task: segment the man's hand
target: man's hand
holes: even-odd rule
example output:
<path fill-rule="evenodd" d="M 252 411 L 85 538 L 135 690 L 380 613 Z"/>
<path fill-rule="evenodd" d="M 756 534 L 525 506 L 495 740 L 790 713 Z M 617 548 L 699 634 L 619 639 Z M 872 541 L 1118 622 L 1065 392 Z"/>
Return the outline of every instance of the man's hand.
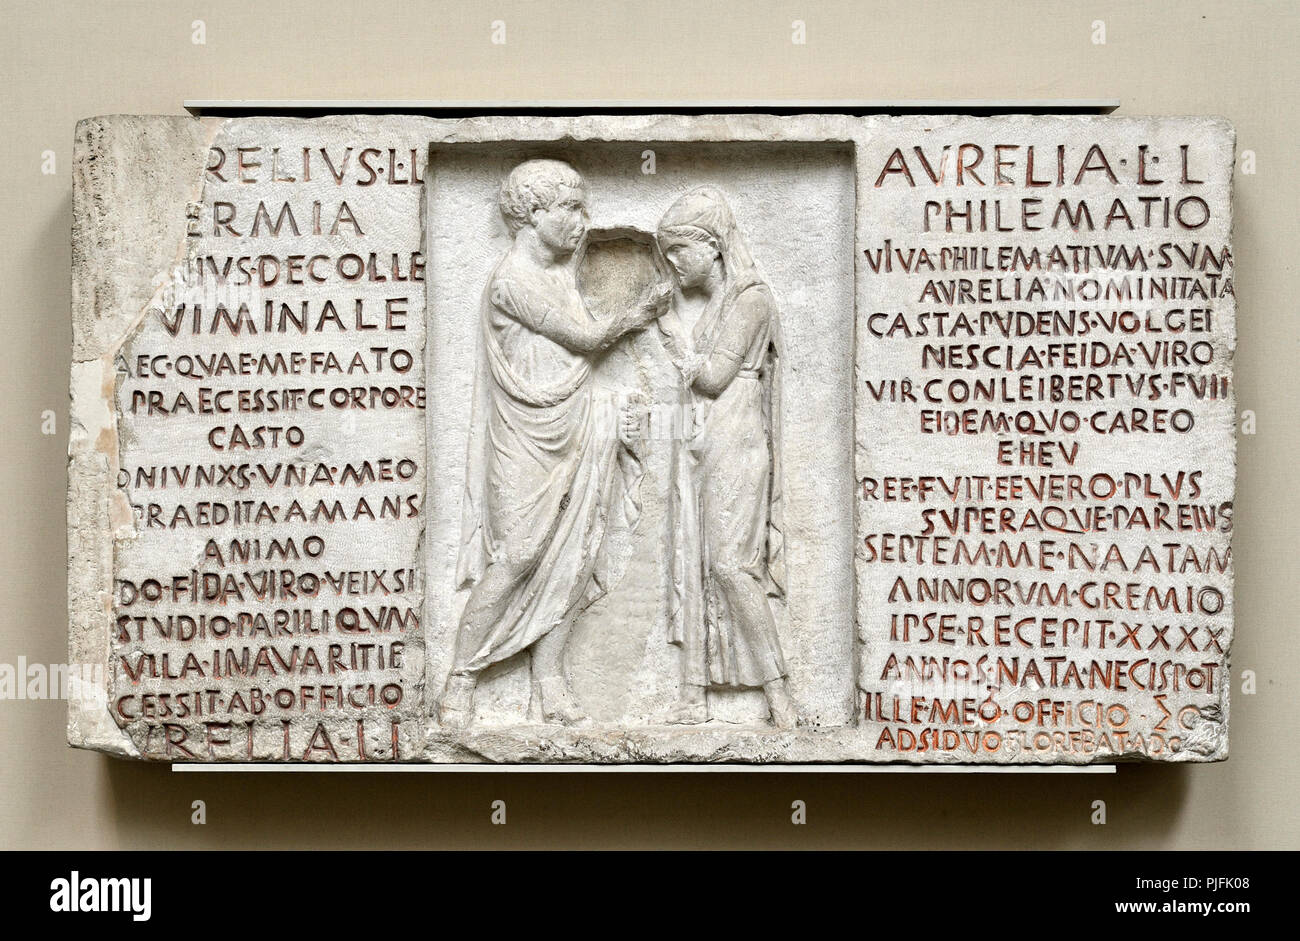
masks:
<path fill-rule="evenodd" d="M 645 305 L 654 310 L 656 318 L 663 315 L 667 310 L 674 291 L 673 285 L 667 281 L 657 283 L 647 293 Z"/>
<path fill-rule="evenodd" d="M 631 312 L 630 320 L 633 325 L 630 329 L 641 329 L 660 318 L 667 312 L 669 303 L 673 293 L 672 285 L 664 281 L 650 288 L 643 297 L 635 310 Z"/>
<path fill-rule="evenodd" d="M 611 346 L 625 335 L 642 330 L 667 312 L 669 300 L 672 294 L 672 286 L 667 284 L 659 284 L 647 291 L 633 308 L 617 314 L 605 322 L 599 348 L 604 349 Z"/>
<path fill-rule="evenodd" d="M 646 398 L 639 393 L 631 393 L 620 410 L 618 434 L 620 443 L 638 459 L 642 459 L 644 455 L 643 421 L 646 416 Z"/>

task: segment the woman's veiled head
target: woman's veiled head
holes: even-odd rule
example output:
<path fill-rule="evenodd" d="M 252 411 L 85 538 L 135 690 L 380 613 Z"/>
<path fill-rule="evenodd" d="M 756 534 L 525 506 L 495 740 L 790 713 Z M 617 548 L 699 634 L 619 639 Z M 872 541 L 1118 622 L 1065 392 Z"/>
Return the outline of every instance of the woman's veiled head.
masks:
<path fill-rule="evenodd" d="M 724 195 L 714 186 L 701 186 L 679 197 L 664 214 L 657 227 L 656 240 L 663 255 L 676 272 L 684 287 L 690 287 L 702 274 L 707 275 L 714 259 L 720 258 L 729 281 L 753 268 L 753 261 L 739 234 L 734 217 Z"/>

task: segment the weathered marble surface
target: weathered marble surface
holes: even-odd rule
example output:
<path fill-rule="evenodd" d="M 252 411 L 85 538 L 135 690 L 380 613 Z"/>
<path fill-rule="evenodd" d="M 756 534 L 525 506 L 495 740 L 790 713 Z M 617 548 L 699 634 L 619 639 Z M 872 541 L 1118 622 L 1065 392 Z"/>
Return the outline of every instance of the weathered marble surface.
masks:
<path fill-rule="evenodd" d="M 387 116 L 229 120 L 120 116 L 84 120 L 77 128 L 69 504 L 70 662 L 103 666 L 104 682 L 69 703 L 69 742 L 123 756 L 171 760 L 1094 762 L 1122 759 L 1217 760 L 1227 756 L 1234 433 L 1231 226 L 1232 129 L 1222 120 L 1192 118 L 724 116 L 435 119 Z M 665 303 L 675 317 L 709 319 L 706 297 L 675 266 L 691 240 L 717 255 L 721 281 L 741 270 L 772 299 L 759 320 L 779 327 L 774 359 L 740 372 L 778 402 L 753 426 L 779 459 L 780 509 L 725 460 L 690 491 L 782 532 L 781 590 L 764 592 L 783 666 L 782 689 L 709 687 L 701 703 L 682 711 L 689 645 L 674 644 L 674 559 L 691 558 L 682 533 L 701 532 L 712 556 L 730 558 L 729 523 L 681 523 L 682 403 L 714 403 L 682 371 L 704 367 L 709 340 L 679 356 L 654 322 L 588 353 L 591 395 L 635 392 L 644 424 L 624 443 L 613 420 L 592 426 L 619 461 L 637 451 L 636 521 L 597 542 L 619 564 L 559 647 L 570 703 L 552 682 L 543 695 L 537 645 L 477 672 L 468 709 L 440 709 L 470 595 L 459 570 L 484 303 L 501 259 L 568 225 L 534 197 L 517 229 L 499 210 L 501 184 L 523 160 L 564 160 L 581 176 L 586 235 L 573 254 L 546 255 L 557 298 L 585 294 L 591 324 L 607 325 L 656 282 L 678 288 Z M 706 226 L 682 240 L 659 226 L 688 216 Z M 734 572 L 717 562 L 704 578 L 724 598 Z M 673 216 L 675 200 L 704 186 L 703 202 Z M 727 445 L 738 455 L 764 453 L 751 436 Z M 612 490 L 589 491 L 612 520 Z M 699 625 L 735 625 L 706 613 Z"/>

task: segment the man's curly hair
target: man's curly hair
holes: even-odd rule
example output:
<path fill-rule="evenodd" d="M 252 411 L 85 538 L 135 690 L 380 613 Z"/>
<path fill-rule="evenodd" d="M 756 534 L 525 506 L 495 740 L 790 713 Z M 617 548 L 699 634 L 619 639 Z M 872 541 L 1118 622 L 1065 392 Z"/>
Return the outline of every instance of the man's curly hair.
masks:
<path fill-rule="evenodd" d="M 533 159 L 517 165 L 502 183 L 499 194 L 500 211 L 512 235 L 527 223 L 533 210 L 547 208 L 555 201 L 563 187 L 567 186 L 582 190 L 586 188 L 583 178 L 571 165 L 563 161 L 551 159 Z"/>

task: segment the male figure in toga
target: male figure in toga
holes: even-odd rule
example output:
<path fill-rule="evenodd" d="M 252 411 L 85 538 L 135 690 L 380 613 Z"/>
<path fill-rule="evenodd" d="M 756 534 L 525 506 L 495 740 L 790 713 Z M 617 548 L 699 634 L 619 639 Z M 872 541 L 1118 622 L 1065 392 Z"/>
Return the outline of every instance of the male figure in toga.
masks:
<path fill-rule="evenodd" d="M 470 723 L 476 680 L 486 667 L 531 647 L 533 686 L 546 722 L 579 723 L 586 719 L 570 692 L 563 665 L 565 643 L 576 616 L 605 591 L 619 562 L 613 558 L 611 533 L 630 530 L 638 518 L 641 463 L 634 444 L 638 416 L 590 382 L 593 361 L 628 333 L 645 328 L 666 310 L 670 287 L 659 288 L 632 309 L 598 323 L 587 310 L 577 288 L 572 259 L 588 228 L 584 179 L 567 162 L 532 159 L 515 167 L 499 189 L 500 211 L 513 235 L 513 244 L 491 275 L 481 304 L 481 331 L 457 578 L 459 586 L 474 585 L 461 618 L 454 661 L 438 711 L 441 724 L 459 729 Z"/>

